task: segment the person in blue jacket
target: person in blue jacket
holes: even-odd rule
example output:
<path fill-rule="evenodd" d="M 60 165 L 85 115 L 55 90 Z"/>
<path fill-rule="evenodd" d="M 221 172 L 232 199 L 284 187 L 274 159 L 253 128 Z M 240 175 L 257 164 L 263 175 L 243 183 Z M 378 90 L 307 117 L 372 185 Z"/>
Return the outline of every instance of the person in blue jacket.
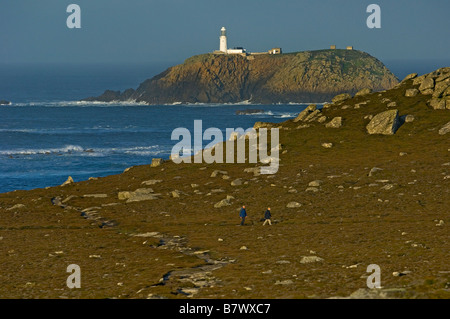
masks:
<path fill-rule="evenodd" d="M 240 225 L 243 226 L 245 221 L 245 219 L 247 215 L 245 207 L 245 204 L 241 209 L 239 215 L 241 219 L 241 221 Z"/>
<path fill-rule="evenodd" d="M 271 220 L 271 216 L 270 207 L 268 207 L 264 215 L 265 222 L 264 220 L 263 227 L 267 222 L 270 225 L 272 225 Z"/>

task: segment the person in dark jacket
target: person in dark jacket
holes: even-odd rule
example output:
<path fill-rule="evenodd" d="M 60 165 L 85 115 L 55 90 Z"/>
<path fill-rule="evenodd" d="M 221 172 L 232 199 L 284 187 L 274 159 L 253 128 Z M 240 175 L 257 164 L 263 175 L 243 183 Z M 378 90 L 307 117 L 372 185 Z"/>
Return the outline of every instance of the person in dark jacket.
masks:
<path fill-rule="evenodd" d="M 247 215 L 245 207 L 245 204 L 241 209 L 239 215 L 241 219 L 241 221 L 240 225 L 243 226 L 245 221 L 245 219 Z"/>
<path fill-rule="evenodd" d="M 270 225 L 272 225 L 271 220 L 271 213 L 270 208 L 269 206 L 264 215 L 265 222 L 264 220 L 263 227 L 267 222 Z"/>

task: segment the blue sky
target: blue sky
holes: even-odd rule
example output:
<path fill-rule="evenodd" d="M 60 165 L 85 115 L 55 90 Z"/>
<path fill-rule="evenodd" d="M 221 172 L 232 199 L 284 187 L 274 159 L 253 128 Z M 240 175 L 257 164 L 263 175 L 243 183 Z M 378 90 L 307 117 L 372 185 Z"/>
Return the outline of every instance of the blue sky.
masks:
<path fill-rule="evenodd" d="M 273 47 L 282 47 L 285 52 L 322 49 L 334 44 L 341 48 L 351 45 L 382 60 L 438 60 L 450 62 L 450 0 L 442 0 L 271 0 L 123 0 L 0 0 L 0 63 L 46 63 L 50 62 L 67 63 L 115 63 L 180 62 L 190 56 L 218 49 L 221 26 L 227 27 L 229 47 L 242 46 L 251 51 L 265 51 Z M 366 7 L 373 2 L 381 6 L 382 29 L 369 29 L 366 25 Z M 73 2 L 81 7 L 82 29 L 68 29 L 66 25 L 66 8 Z"/>

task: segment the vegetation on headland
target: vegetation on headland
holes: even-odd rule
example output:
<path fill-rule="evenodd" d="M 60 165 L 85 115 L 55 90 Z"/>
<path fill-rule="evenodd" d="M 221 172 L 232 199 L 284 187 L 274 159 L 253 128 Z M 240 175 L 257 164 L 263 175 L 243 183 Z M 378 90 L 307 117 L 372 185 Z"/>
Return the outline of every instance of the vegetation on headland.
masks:
<path fill-rule="evenodd" d="M 217 54 L 211 53 L 190 57 L 182 64 L 171 67 L 162 73 L 143 82 L 136 90 L 128 89 L 123 92 L 106 90 L 101 96 L 83 99 L 87 101 L 102 101 L 106 102 L 131 100 L 151 104 L 192 103 L 235 103 L 243 101 L 266 104 L 296 102 L 326 102 L 336 95 L 344 92 L 355 93 L 364 88 L 369 88 L 375 91 L 389 89 L 398 83 L 397 78 L 377 59 L 362 51 L 350 50 L 319 50 L 290 53 L 286 54 L 249 56 Z"/>

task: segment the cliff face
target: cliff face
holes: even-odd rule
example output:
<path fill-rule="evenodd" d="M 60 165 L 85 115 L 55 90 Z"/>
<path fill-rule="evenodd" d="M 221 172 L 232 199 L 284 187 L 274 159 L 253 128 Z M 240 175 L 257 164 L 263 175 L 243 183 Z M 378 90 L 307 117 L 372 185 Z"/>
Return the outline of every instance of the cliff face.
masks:
<path fill-rule="evenodd" d="M 107 91 L 99 97 L 84 99 L 90 101 L 95 100 L 99 101 L 130 100 L 152 104 L 162 104 L 179 102 L 188 103 L 234 103 L 247 100 L 256 103 L 319 102 L 329 101 L 333 96 L 343 92 L 354 93 L 364 88 L 369 88 L 375 91 L 390 89 L 398 83 L 397 78 L 378 60 L 366 53 L 359 51 L 337 50 L 319 50 L 277 55 L 265 55 L 255 56 L 251 59 L 237 55 L 223 55 L 207 54 L 195 56 L 188 59 L 182 64 L 170 68 L 158 75 L 144 82 L 135 90 L 129 89 L 122 93 L 113 91 Z"/>

